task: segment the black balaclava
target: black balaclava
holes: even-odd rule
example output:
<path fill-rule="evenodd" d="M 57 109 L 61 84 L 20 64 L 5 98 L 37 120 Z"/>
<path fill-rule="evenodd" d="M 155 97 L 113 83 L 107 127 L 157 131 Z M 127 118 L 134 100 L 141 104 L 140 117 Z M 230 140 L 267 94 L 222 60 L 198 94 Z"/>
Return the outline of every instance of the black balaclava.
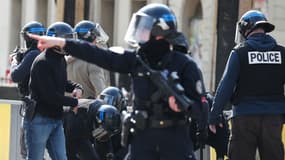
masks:
<path fill-rule="evenodd" d="M 39 41 L 34 40 L 36 41 L 32 41 L 32 42 L 29 46 L 28 48 L 31 49 L 38 49 L 37 46 L 37 42 Z M 27 44 L 27 46 L 28 46 L 28 45 Z"/>
<path fill-rule="evenodd" d="M 150 37 L 152 38 L 147 42 L 145 44 L 141 45 L 140 52 L 144 58 L 151 66 L 155 66 L 159 61 L 161 61 L 164 56 L 170 51 L 170 47 L 168 42 L 167 41 L 163 39 L 157 40 L 154 39 L 154 37 Z"/>

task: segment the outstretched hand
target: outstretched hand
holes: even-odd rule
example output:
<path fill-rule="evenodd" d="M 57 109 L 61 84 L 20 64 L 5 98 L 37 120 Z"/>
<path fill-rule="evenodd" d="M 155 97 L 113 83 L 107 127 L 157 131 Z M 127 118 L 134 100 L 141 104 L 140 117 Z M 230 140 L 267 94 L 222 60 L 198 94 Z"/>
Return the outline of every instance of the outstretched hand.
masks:
<path fill-rule="evenodd" d="M 43 51 L 45 49 L 54 47 L 58 47 L 63 48 L 65 45 L 65 39 L 63 38 L 58 37 L 42 36 L 37 35 L 33 34 L 28 34 L 29 37 L 33 39 L 38 40 L 38 46 L 36 46 L 40 49 L 39 50 Z"/>

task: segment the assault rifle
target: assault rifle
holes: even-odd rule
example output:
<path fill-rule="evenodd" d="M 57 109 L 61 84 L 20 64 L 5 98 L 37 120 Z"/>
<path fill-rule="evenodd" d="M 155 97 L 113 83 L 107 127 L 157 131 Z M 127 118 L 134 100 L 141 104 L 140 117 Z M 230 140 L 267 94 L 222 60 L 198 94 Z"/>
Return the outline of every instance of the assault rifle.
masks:
<path fill-rule="evenodd" d="M 151 68 L 144 62 L 138 54 L 136 56 L 138 60 L 145 69 L 146 69 L 147 73 L 147 74 L 158 89 L 161 95 L 162 96 L 168 99 L 168 97 L 173 96 L 174 96 L 179 109 L 184 111 L 188 109 L 190 106 L 194 104 L 194 101 L 190 99 L 185 95 L 183 86 L 179 83 L 179 78 L 177 74 L 177 72 L 173 72 L 165 74 L 161 71 L 158 71 Z"/>

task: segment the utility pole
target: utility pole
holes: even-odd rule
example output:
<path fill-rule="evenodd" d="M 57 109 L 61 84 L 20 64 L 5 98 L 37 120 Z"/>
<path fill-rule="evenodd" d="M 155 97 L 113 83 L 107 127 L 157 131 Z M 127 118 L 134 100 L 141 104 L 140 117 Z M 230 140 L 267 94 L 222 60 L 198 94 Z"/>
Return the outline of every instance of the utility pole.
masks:
<path fill-rule="evenodd" d="M 88 19 L 89 17 L 89 0 L 56 0 L 57 10 L 57 21 L 62 21 L 67 23 L 73 26 L 80 21 L 84 19 Z"/>
<path fill-rule="evenodd" d="M 227 60 L 229 56 L 230 52 L 235 45 L 234 39 L 235 37 L 235 33 L 236 23 L 238 19 L 239 11 L 239 0 L 218 0 L 218 7 L 217 32 L 217 36 L 216 67 L 215 88 L 216 88 L 222 76 L 226 63 Z M 243 1 L 247 1 L 245 0 L 240 0 Z"/>

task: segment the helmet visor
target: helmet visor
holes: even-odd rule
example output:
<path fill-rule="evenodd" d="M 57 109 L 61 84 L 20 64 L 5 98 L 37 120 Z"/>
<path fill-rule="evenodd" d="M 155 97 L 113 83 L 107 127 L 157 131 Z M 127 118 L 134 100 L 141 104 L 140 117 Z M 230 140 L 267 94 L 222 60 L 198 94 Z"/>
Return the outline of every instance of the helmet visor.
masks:
<path fill-rule="evenodd" d="M 153 25 L 155 21 L 155 19 L 149 16 L 141 14 L 133 14 L 132 18 L 128 27 L 125 37 L 125 41 L 130 45 L 134 47 L 138 47 L 139 44 L 143 44 L 149 40 L 150 39 L 151 31 Z"/>
<path fill-rule="evenodd" d="M 116 105 L 112 103 L 114 103 L 114 97 L 113 96 L 104 94 L 105 95 L 100 95 L 99 99 L 100 97 L 101 101 L 102 99 L 104 103 L 107 104 L 112 105 Z"/>
<path fill-rule="evenodd" d="M 46 29 L 42 27 L 41 28 L 39 27 L 37 28 L 29 28 L 26 32 L 39 35 L 44 35 L 46 31 Z"/>
<path fill-rule="evenodd" d="M 106 44 L 109 39 L 109 37 L 99 24 L 97 24 L 95 29 L 94 30 L 96 38 L 96 43 L 105 44 Z"/>
<path fill-rule="evenodd" d="M 239 25 L 237 22 L 236 26 L 235 37 L 235 43 L 238 44 L 239 44 L 245 41 L 245 40 L 244 36 L 240 33 L 239 29 Z"/>
<path fill-rule="evenodd" d="M 24 37 L 24 32 L 20 32 L 20 36 L 21 34 L 20 39 L 20 49 L 24 51 L 28 50 L 27 49 L 26 41 Z"/>
<path fill-rule="evenodd" d="M 21 50 L 26 50 L 28 48 L 27 43 L 28 40 L 32 41 L 32 39 L 30 38 L 28 38 L 27 34 L 30 33 L 42 36 L 43 35 L 45 35 L 46 29 L 42 27 L 33 27 L 35 28 L 30 28 L 25 31 L 21 31 L 20 34 L 20 46 Z"/>

